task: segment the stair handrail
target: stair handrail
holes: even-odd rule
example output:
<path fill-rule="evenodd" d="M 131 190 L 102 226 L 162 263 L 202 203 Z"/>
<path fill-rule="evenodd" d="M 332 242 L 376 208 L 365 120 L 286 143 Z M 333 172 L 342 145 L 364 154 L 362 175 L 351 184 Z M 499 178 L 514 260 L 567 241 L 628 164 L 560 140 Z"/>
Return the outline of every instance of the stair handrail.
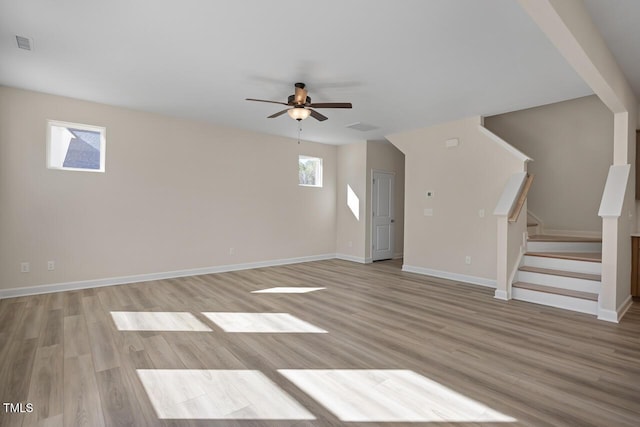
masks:
<path fill-rule="evenodd" d="M 534 176 L 534 174 L 527 173 L 525 181 L 520 190 L 518 196 L 517 200 L 513 208 L 508 217 L 508 222 L 512 223 L 517 221 L 527 198 L 530 187 L 531 187 Z"/>
<path fill-rule="evenodd" d="M 518 193 L 518 199 L 510 214 L 509 215 L 509 222 L 515 222 L 517 221 L 525 201 L 527 200 L 527 195 L 529 194 L 529 190 L 533 181 L 533 173 L 527 173 L 527 177 L 524 182 L 524 183 L 520 189 L 520 193 Z"/>

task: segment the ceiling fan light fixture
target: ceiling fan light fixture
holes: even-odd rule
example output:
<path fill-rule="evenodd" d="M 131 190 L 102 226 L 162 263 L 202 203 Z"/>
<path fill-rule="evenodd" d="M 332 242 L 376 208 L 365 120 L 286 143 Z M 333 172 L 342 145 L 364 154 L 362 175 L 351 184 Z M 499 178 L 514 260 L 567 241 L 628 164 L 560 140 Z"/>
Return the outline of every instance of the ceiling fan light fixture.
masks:
<path fill-rule="evenodd" d="M 309 117 L 311 111 L 303 107 L 295 107 L 290 109 L 287 112 L 290 117 L 295 120 L 300 121 L 305 119 Z"/>

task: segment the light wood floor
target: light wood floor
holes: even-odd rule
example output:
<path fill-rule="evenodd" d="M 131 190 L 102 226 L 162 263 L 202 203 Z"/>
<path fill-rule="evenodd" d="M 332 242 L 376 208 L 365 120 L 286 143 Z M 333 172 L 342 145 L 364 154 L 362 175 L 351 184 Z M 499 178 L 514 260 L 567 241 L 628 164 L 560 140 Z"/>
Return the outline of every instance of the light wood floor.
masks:
<path fill-rule="evenodd" d="M 32 403 L 35 409 L 32 414 L 0 414 L 0 426 L 262 426 L 336 426 L 345 424 L 277 371 L 281 369 L 408 369 L 517 420 L 503 425 L 560 426 L 640 426 L 640 305 L 636 302 L 619 325 L 597 321 L 594 317 L 516 301 L 495 301 L 492 289 L 455 283 L 402 272 L 398 260 L 365 265 L 336 260 L 293 265 L 2 300 L 0 304 L 0 401 Z M 317 418 L 313 421 L 159 420 L 135 369 L 225 369 L 258 370 Z M 227 334 L 201 313 L 222 311 L 288 313 L 325 330 L 327 334 Z M 209 332 L 117 331 L 110 311 L 187 311 L 213 330 Z M 253 294 L 249 292 L 277 286 L 314 286 L 326 289 L 306 294 Z M 385 426 L 414 426 L 418 423 L 385 423 Z M 351 426 L 370 426 L 376 423 L 347 423 Z M 475 424 L 450 423 L 459 426 Z"/>

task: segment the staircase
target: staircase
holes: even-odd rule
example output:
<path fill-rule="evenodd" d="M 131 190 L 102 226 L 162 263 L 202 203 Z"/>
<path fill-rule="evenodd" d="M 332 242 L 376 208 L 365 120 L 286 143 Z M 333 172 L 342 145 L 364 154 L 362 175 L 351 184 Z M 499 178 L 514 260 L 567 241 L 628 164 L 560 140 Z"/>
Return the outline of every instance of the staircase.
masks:
<path fill-rule="evenodd" d="M 527 251 L 515 276 L 512 286 L 512 298 L 529 302 L 596 315 L 598 308 L 598 299 L 601 286 L 601 239 L 592 238 L 534 235 L 528 238 Z"/>

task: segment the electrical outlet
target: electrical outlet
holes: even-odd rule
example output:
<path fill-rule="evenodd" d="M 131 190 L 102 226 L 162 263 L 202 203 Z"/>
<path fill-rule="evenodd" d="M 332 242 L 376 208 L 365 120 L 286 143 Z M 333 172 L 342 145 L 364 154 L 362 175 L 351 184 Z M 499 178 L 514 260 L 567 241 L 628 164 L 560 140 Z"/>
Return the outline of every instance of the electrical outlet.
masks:
<path fill-rule="evenodd" d="M 24 273 L 29 273 L 30 271 L 30 266 L 29 262 L 22 262 L 21 265 L 21 272 Z"/>
<path fill-rule="evenodd" d="M 55 270 L 55 261 L 48 261 L 47 264 L 47 269 L 48 271 L 52 271 Z"/>
<path fill-rule="evenodd" d="M 424 212 L 424 216 L 433 216 L 433 209 L 429 208 L 425 208 L 427 209 L 424 209 L 423 214 Z"/>
<path fill-rule="evenodd" d="M 353 242 L 352 241 L 348 241 L 348 247 L 351 247 L 349 248 L 353 247 Z"/>
<path fill-rule="evenodd" d="M 231 255 L 235 255 L 235 248 L 229 248 L 229 254 Z"/>
<path fill-rule="evenodd" d="M 478 214 L 480 218 L 484 218 L 485 216 L 485 211 L 484 209 L 480 209 L 478 212 Z"/>
<path fill-rule="evenodd" d="M 471 256 L 466 256 L 465 259 L 465 264 L 470 265 L 472 263 L 471 260 Z"/>

